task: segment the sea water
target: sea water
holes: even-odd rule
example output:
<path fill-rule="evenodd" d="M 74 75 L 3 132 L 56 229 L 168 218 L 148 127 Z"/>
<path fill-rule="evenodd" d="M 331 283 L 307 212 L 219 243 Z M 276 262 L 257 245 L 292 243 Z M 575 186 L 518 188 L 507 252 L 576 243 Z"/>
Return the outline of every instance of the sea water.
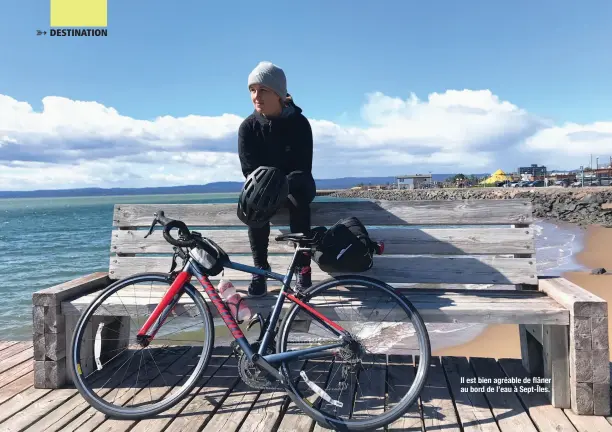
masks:
<path fill-rule="evenodd" d="M 32 293 L 39 290 L 91 273 L 108 270 L 113 210 L 115 204 L 128 203 L 133 204 L 178 203 L 183 204 L 206 203 L 236 203 L 237 193 L 216 193 L 209 194 L 151 195 L 50 198 L 0 199 L 0 340 L 32 340 Z M 538 262 L 538 273 L 542 275 L 556 275 L 569 270 L 581 270 L 573 257 L 581 249 L 584 235 L 581 228 L 539 220 L 534 224 Z M 479 324 L 428 324 L 432 342 L 432 349 L 458 344 L 471 339 L 483 330 L 484 326 Z M 217 328 L 216 346 L 226 344 L 230 336 L 223 324 Z M 397 329 L 390 327 L 386 331 L 397 341 Z M 316 201 L 339 200 L 332 197 L 317 197 Z M 408 342 L 412 336 L 407 332 L 404 336 Z M 382 333 L 380 340 L 384 341 L 386 336 Z"/>

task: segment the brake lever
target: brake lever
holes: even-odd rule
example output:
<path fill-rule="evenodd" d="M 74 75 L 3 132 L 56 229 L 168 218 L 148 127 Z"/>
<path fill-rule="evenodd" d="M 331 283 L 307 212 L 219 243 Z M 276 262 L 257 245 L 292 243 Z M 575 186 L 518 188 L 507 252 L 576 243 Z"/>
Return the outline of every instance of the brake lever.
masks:
<path fill-rule="evenodd" d="M 144 237 L 145 238 L 146 238 L 150 235 L 151 235 L 156 224 L 159 222 L 158 219 L 157 213 L 155 213 L 155 216 L 152 224 L 148 232 Z"/>

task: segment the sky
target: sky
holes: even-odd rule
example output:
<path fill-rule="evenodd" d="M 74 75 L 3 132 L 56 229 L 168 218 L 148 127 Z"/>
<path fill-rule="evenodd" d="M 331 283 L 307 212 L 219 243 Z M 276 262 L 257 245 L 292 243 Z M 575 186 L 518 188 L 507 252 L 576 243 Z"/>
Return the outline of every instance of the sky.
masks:
<path fill-rule="evenodd" d="M 36 30 L 49 30 L 49 1 L 3 2 L 0 27 L 0 190 L 167 186 L 243 180 L 237 153 L 237 129 L 253 109 L 247 87 L 248 73 L 262 60 L 280 65 L 287 75 L 288 89 L 312 125 L 314 140 L 314 178 L 357 176 L 388 176 L 412 173 L 488 173 L 500 168 L 509 171 L 535 163 L 554 169 L 573 169 L 599 159 L 601 164 L 612 156 L 612 57 L 610 53 L 612 6 L 611 1 L 429 1 L 372 1 L 244 2 L 108 0 L 108 37 L 37 37 Z"/>

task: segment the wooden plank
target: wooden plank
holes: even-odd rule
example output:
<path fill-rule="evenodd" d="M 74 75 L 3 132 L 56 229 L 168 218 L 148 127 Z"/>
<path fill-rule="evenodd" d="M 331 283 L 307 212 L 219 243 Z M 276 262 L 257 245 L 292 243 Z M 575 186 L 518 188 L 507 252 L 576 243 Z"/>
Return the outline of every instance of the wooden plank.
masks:
<path fill-rule="evenodd" d="M 240 380 L 224 401 L 220 405 L 211 418 L 201 430 L 215 432 L 221 431 L 228 432 L 234 432 L 239 430 L 255 401 L 260 393 L 260 390 L 256 390 L 251 388 Z"/>
<path fill-rule="evenodd" d="M 0 425 L 1 429 L 6 432 L 16 432 L 24 429 L 36 421 L 47 413 L 53 411 L 58 408 L 68 399 L 75 395 L 75 389 L 57 389 L 48 393 L 28 406 L 16 413 L 9 419 Z"/>
<path fill-rule="evenodd" d="M 535 340 L 539 343 L 542 344 L 543 342 L 543 338 L 542 334 L 543 330 L 542 325 L 525 325 L 524 327 L 526 332 L 532 335 Z M 524 291 L 517 291 L 520 292 L 534 292 L 531 290 L 526 290 Z"/>
<path fill-rule="evenodd" d="M 532 374 L 543 374 L 543 361 L 542 344 L 538 342 L 532 333 L 527 331 L 527 328 L 525 324 L 519 324 L 518 328 L 522 363 L 527 371 Z"/>
<path fill-rule="evenodd" d="M 528 413 L 540 432 L 575 432 L 576 430 L 563 411 L 552 406 L 544 394 L 535 392 L 530 393 L 525 391 L 515 393 L 521 400 L 523 404 L 527 409 Z M 531 377 L 523 367 L 519 359 L 499 359 L 499 363 L 506 375 L 511 378 L 519 378 L 523 380 Z M 533 384 L 525 384 L 525 386 L 529 386 Z"/>
<path fill-rule="evenodd" d="M 538 281 L 539 289 L 557 301 L 557 302 L 577 316 L 607 316 L 607 302 L 594 294 L 562 277 L 540 277 Z"/>
<path fill-rule="evenodd" d="M 193 370 L 200 359 L 201 347 L 194 347 L 187 353 L 182 356 L 159 375 L 146 387 L 141 391 L 136 392 L 135 396 L 131 398 L 127 405 L 149 404 L 153 401 L 161 401 L 174 387 L 183 385 L 186 380 Z M 95 430 L 101 432 L 124 432 L 130 430 L 136 422 L 135 421 L 115 419 L 108 419 Z"/>
<path fill-rule="evenodd" d="M 201 430 L 202 427 L 208 423 L 220 405 L 225 399 L 230 392 L 240 381 L 237 368 L 237 359 L 232 355 L 215 373 L 213 377 L 204 385 L 199 387 L 195 395 L 180 413 L 180 415 L 176 416 L 164 431 L 173 432 L 195 432 Z"/>
<path fill-rule="evenodd" d="M 360 274 L 380 279 L 386 282 L 411 283 L 457 283 L 480 284 L 502 284 L 506 285 L 537 283 L 535 260 L 531 258 L 507 258 L 480 256 L 466 257 L 454 257 L 376 256 L 373 268 Z M 141 272 L 169 272 L 173 257 L 129 257 L 113 256 L 110 258 L 109 273 L 111 278 L 120 279 Z M 291 262 L 292 256 L 272 255 L 268 259 L 273 271 L 285 273 Z M 226 268 L 224 272 L 209 279 L 218 280 L 223 277 L 235 280 L 250 280 L 252 275 L 246 272 Z M 346 274 L 346 272 L 325 272 L 312 260 L 312 281 L 325 279 L 331 276 Z M 231 261 L 246 265 L 253 265 L 252 256 L 233 256 Z"/>
<path fill-rule="evenodd" d="M 263 390 L 253 405 L 244 421 L 240 427 L 240 431 L 249 432 L 265 432 L 275 430 L 275 425 L 281 421 L 283 412 L 287 406 L 290 399 L 286 392 L 280 388 Z M 291 378 L 299 377 L 299 373 L 305 365 L 306 361 L 300 361 L 296 362 L 292 362 L 290 367 L 293 371 L 289 373 Z M 292 381 L 296 383 L 297 379 Z"/>
<path fill-rule="evenodd" d="M 33 378 L 33 372 L 30 372 L 14 380 L 8 384 L 0 388 L 0 404 L 1 404 L 29 388 L 32 386 Z"/>
<path fill-rule="evenodd" d="M 465 382 L 475 377 L 469 365 L 468 360 L 464 357 L 442 357 L 442 365 L 445 372 L 462 427 L 465 432 L 474 431 L 489 431 L 491 432 L 500 430 L 496 423 L 490 408 L 483 394 L 479 392 L 474 392 L 470 391 L 470 385 Z M 474 387 L 481 387 L 475 383 Z"/>
<path fill-rule="evenodd" d="M 453 302 L 470 303 L 474 302 L 495 303 L 509 299 L 530 301 L 539 300 L 550 302 L 552 300 L 545 293 L 537 291 L 517 291 L 501 289 L 442 288 L 397 288 L 399 292 L 415 301 L 422 302 L 432 301 L 437 302 L 436 298 L 443 298 Z M 108 297 L 104 303 L 112 303 L 111 299 L 121 299 L 128 302 L 143 298 L 149 299 L 153 302 L 158 302 L 167 292 L 169 285 L 134 283 L 132 288 L 119 291 Z M 338 296 L 350 297 L 365 294 L 371 295 L 371 291 L 359 286 L 347 284 L 348 287 L 339 286 L 334 289 Z M 237 291 L 246 296 L 248 284 L 236 285 Z M 275 286 L 267 292 L 272 295 L 277 295 L 281 288 Z M 98 294 L 92 293 L 78 298 L 93 300 Z M 179 299 L 181 303 L 187 301 L 192 302 L 190 297 L 186 296 Z M 541 326 L 539 326 L 539 342 L 542 338 Z M 62 305 L 77 301 L 78 299 L 63 302 Z M 69 316 L 71 312 L 63 311 Z M 528 326 L 536 329 L 538 326 Z M 559 304 L 555 300 L 553 304 Z"/>
<path fill-rule="evenodd" d="M 531 254 L 535 253 L 534 233 L 533 229 L 493 228 L 477 228 L 420 229 L 386 228 L 367 228 L 371 239 L 385 242 L 385 255 L 396 254 L 425 255 L 458 255 Z M 146 230 L 113 230 L 111 238 L 111 253 L 127 254 L 172 253 L 174 248 L 162 237 L 160 229 L 145 239 Z M 241 253 L 251 253 L 247 229 L 224 230 L 224 229 L 198 231 L 204 236 L 211 239 L 221 246 L 228 254 Z M 275 241 L 276 236 L 289 232 L 288 229 L 271 229 L 268 253 L 292 253 L 294 248 L 292 243 Z"/>
<path fill-rule="evenodd" d="M 213 351 L 209 364 L 200 377 L 194 388 L 183 400 L 173 407 L 165 411 L 162 416 L 157 416 L 153 418 L 141 420 L 135 425 L 131 432 L 162 432 L 174 421 L 180 423 L 183 421 L 191 421 L 191 417 L 195 414 L 201 413 L 201 410 L 191 410 L 189 408 L 198 403 L 192 401 L 199 392 L 206 391 L 209 385 L 214 385 L 214 378 L 219 373 L 224 373 L 222 368 L 227 362 L 236 361 L 234 356 L 230 352 L 229 348 L 225 347 L 216 347 Z M 193 425 L 197 424 L 196 420 Z"/>
<path fill-rule="evenodd" d="M 14 345 L 20 343 L 17 341 L 4 341 L 0 340 L 0 353 L 5 349 L 10 347 Z"/>
<path fill-rule="evenodd" d="M 440 361 L 439 357 L 432 357 L 431 359 L 427 381 L 420 395 L 422 404 L 423 418 L 426 431 L 432 431 L 436 430 L 448 432 L 460 432 L 459 420 L 457 418 L 454 405 L 446 383 L 445 376 Z"/>
<path fill-rule="evenodd" d="M 45 431 L 46 432 L 55 432 L 63 430 L 64 426 L 68 424 L 73 419 L 85 411 L 90 406 L 86 400 L 80 395 L 76 389 L 72 389 L 72 397 L 67 396 L 61 405 L 41 416 L 40 418 L 34 419 L 33 423 L 23 430 L 29 432 Z M 53 390 L 50 394 L 56 393 Z M 69 395 L 70 391 L 65 394 Z"/>
<path fill-rule="evenodd" d="M 102 424 L 106 419 L 106 415 L 96 410 L 91 406 L 71 420 L 68 424 L 62 427 L 61 431 L 77 431 L 82 432 L 94 430 Z M 116 373 L 111 378 L 109 382 L 105 384 L 104 396 L 106 400 L 113 400 L 115 404 L 125 404 L 129 402 L 134 395 L 134 390 L 124 387 L 118 388 L 114 387 L 119 385 L 126 386 L 125 381 L 123 377 L 123 373 Z M 178 352 L 158 357 L 155 361 L 159 369 L 162 373 L 171 365 L 175 362 L 180 360 L 182 356 L 188 354 L 191 350 L 177 348 Z M 139 368 L 139 362 L 135 361 L 129 364 L 129 368 L 126 371 L 126 378 L 128 379 L 136 374 Z"/>
<path fill-rule="evenodd" d="M 86 294 L 94 291 L 106 286 L 110 283 L 107 272 L 96 272 L 45 289 L 34 292 L 32 298 L 33 306 L 52 306 L 59 305 L 63 300 L 80 295 Z"/>
<path fill-rule="evenodd" d="M 572 410 L 566 409 L 564 411 L 567 416 L 579 432 L 612 432 L 612 425 L 603 417 L 599 416 L 583 415 L 579 415 L 575 414 Z"/>
<path fill-rule="evenodd" d="M 314 427 L 313 432 L 316 432 L 328 430 L 315 423 L 313 419 L 308 416 L 292 401 L 290 401 L 282 417 L 276 432 L 292 432 L 304 430 L 310 431 Z M 310 360 L 304 365 L 303 369 L 309 379 L 323 389 L 327 388 L 328 377 L 332 369 L 333 363 L 332 359 L 318 359 L 316 360 Z M 309 389 L 303 379 L 299 378 L 297 382 L 298 389 L 302 394 L 306 396 L 307 400 L 318 408 L 321 402 L 321 398 Z M 298 377 L 298 373 L 293 373 L 292 378 Z"/>
<path fill-rule="evenodd" d="M 274 425 L 278 422 L 282 411 L 288 398 L 285 392 L 278 390 L 264 390 L 257 399 L 240 427 L 239 431 L 260 432 L 265 432 L 273 430 Z"/>
<path fill-rule="evenodd" d="M 3 360 L 0 364 L 0 373 L 7 371 L 17 365 L 23 362 L 33 359 L 33 348 L 31 347 L 25 350 L 20 352 L 9 358 Z"/>
<path fill-rule="evenodd" d="M 405 201 L 381 200 L 314 202 L 310 205 L 312 225 L 331 225 L 343 218 L 356 216 L 366 225 L 472 225 L 527 224 L 533 221 L 531 200 L 513 199 L 509 200 L 423 200 Z M 164 211 L 166 217 L 181 220 L 189 226 L 245 226 L 236 216 L 236 203 L 220 204 L 161 204 L 116 204 L 114 209 L 113 226 L 149 227 L 153 220 L 153 214 L 160 209 Z M 283 208 L 272 219 L 271 226 L 289 226 L 288 209 Z"/>
<path fill-rule="evenodd" d="M 511 293 L 505 298 L 501 297 L 497 298 L 489 297 L 487 301 L 475 300 L 479 294 L 486 295 L 486 292 L 473 290 L 474 295 L 465 299 L 459 294 L 444 294 L 443 290 L 433 290 L 429 293 L 404 291 L 404 295 L 413 303 L 425 321 L 434 322 L 518 323 L 531 323 L 568 324 L 569 320 L 568 312 L 553 300 L 546 297 L 536 297 L 530 298 L 522 297 L 514 298 Z M 380 311 L 391 308 L 390 313 L 383 315 L 385 321 L 392 322 L 406 319 L 406 313 L 395 307 L 395 303 L 382 303 L 374 297 L 363 303 L 353 299 L 348 292 L 345 296 L 329 296 L 313 298 L 310 303 L 329 318 L 336 320 L 370 320 L 374 307 Z M 119 316 L 129 313 L 133 316 L 142 315 L 146 309 L 150 313 L 159 301 L 159 297 L 152 297 L 150 301 L 148 296 L 133 298 L 125 297 L 115 305 L 109 302 L 98 313 Z M 253 313 L 270 311 L 276 300 L 276 295 L 269 295 L 262 298 L 250 298 L 246 300 Z M 92 299 L 86 296 L 61 305 L 68 316 L 79 314 L 89 305 Z M 190 299 L 181 300 L 174 312 L 178 315 L 188 313 L 191 309 Z M 216 307 L 205 297 L 214 317 L 219 317 Z M 291 303 L 287 301 L 284 305 L 284 312 L 290 307 Z"/>
<path fill-rule="evenodd" d="M 610 415 L 609 339 L 608 334 L 608 306 L 606 301 L 562 277 L 540 278 L 539 289 L 568 309 L 570 316 L 569 341 L 569 366 L 571 407 L 574 413 L 579 414 Z"/>
<path fill-rule="evenodd" d="M 356 383 L 355 394 L 351 419 L 357 419 L 361 418 L 366 419 L 371 416 L 383 414 L 385 410 L 386 388 L 387 383 L 386 374 L 387 370 L 386 358 L 385 354 L 367 355 L 362 364 L 365 369 L 360 371 Z M 375 431 L 384 431 L 385 427 L 380 427 Z"/>
<path fill-rule="evenodd" d="M 30 426 L 25 432 L 35 432 L 43 430 L 49 432 L 63 431 L 65 426 L 81 414 L 91 406 L 80 396 L 77 396 L 68 400 L 59 407 Z M 193 390 L 191 395 L 187 395 L 182 401 L 169 410 L 165 411 L 162 416 L 157 416 L 153 418 L 142 420 L 136 423 L 133 430 L 137 431 L 160 432 L 172 419 L 179 409 L 185 406 L 193 395 Z M 211 357 L 209 365 L 200 378 L 197 385 L 203 385 L 206 381 L 217 368 L 219 360 L 221 363 L 226 360 L 229 354 L 229 350 L 225 349 L 217 349 Z M 103 390 L 102 396 L 107 394 L 112 390 L 110 388 Z M 107 379 L 102 376 L 101 380 Z M 220 352 L 225 353 L 220 356 Z"/>
<path fill-rule="evenodd" d="M 397 290 L 413 302 L 422 303 L 432 302 L 437 304 L 443 300 L 450 304 L 462 303 L 467 304 L 473 303 L 500 304 L 505 304 L 509 301 L 524 301 L 530 304 L 538 304 L 542 306 L 555 305 L 558 310 L 565 310 L 564 308 L 541 292 L 533 291 L 514 291 L 489 289 L 485 290 L 463 289 L 437 289 L 401 288 Z M 136 304 L 149 305 L 158 303 L 167 291 L 169 286 L 153 285 L 147 287 L 143 284 L 139 285 L 135 284 L 133 289 L 118 292 L 108 297 L 104 302 L 105 306 L 116 304 L 123 304 L 127 305 Z M 359 287 L 353 286 L 349 288 L 337 287 L 336 294 L 328 296 L 335 301 L 357 301 L 362 294 L 371 297 L 371 291 L 365 291 Z M 73 304 L 83 304 L 93 301 L 98 294 L 86 295 L 74 300 L 63 302 L 62 306 L 67 309 L 63 311 L 67 317 L 77 312 L 71 311 L 68 305 Z M 193 303 L 190 297 L 185 295 L 179 299 L 179 304 L 192 305 Z M 247 295 L 246 286 L 236 286 L 237 291 L 243 296 Z M 279 290 L 269 290 L 270 296 L 278 294 Z M 260 300 L 249 298 L 249 304 Z M 143 306 L 143 313 L 148 310 Z M 260 301 L 268 302 L 264 298 Z M 540 330 L 540 340 L 541 338 L 541 325 Z"/>
<path fill-rule="evenodd" d="M 0 363 L 7 359 L 9 359 L 29 349 L 33 346 L 32 342 L 27 342 L 25 343 L 19 343 L 12 346 L 0 352 Z"/>
<path fill-rule="evenodd" d="M 354 377 L 348 380 L 346 388 L 339 386 L 342 379 L 342 375 L 341 370 L 343 366 L 341 362 L 334 362 L 329 373 L 329 377 L 325 383 L 320 386 L 332 399 L 342 403 L 341 407 L 334 406 L 325 400 L 319 400 L 319 409 L 345 419 L 350 416 L 352 403 L 355 399 L 354 394 L 357 381 Z M 316 423 L 313 432 L 320 432 L 330 430 Z M 308 390 L 306 394 L 313 395 L 312 391 Z M 309 378 L 315 374 L 307 372 Z M 323 376 L 324 374 L 319 374 Z"/>
<path fill-rule="evenodd" d="M 33 371 L 33 363 L 30 361 L 26 361 L 0 374 L 0 389 L 10 383 L 23 376 L 28 374 Z"/>
<path fill-rule="evenodd" d="M 569 353 L 568 338 L 569 340 L 569 326 L 549 325 L 543 326 L 543 340 L 542 345 L 544 377 L 551 380 L 551 390 L 549 394 L 552 405 L 558 408 L 571 408 L 570 391 L 570 376 Z"/>
<path fill-rule="evenodd" d="M 30 378 L 28 383 L 23 383 L 24 387 L 27 384 L 26 388 L 18 393 L 17 394 L 13 393 L 14 396 L 2 404 L 0 411 L 0 427 L 3 422 L 32 404 L 49 393 L 52 390 L 44 389 L 36 389 L 32 387 L 32 381 Z M 4 389 L 17 384 L 17 381 L 6 387 Z"/>
<path fill-rule="evenodd" d="M 392 408 L 400 399 L 406 395 L 413 383 L 415 378 L 415 372 L 413 364 L 412 356 L 401 355 L 389 355 L 387 362 L 388 402 L 388 409 Z M 424 426 L 421 416 L 419 399 L 398 419 L 387 426 L 387 431 L 420 432 Z"/>
<path fill-rule="evenodd" d="M 485 391 L 484 393 L 490 405 L 499 427 L 502 432 L 529 431 L 537 432 L 537 430 L 514 392 L 507 392 L 499 391 L 498 385 L 494 384 L 494 378 L 505 378 L 504 374 L 494 359 L 471 357 L 470 362 L 476 376 L 482 379 L 490 380 L 491 384 L 485 384 Z M 513 388 L 512 384 L 501 384 L 499 387 Z M 493 391 L 486 391 L 489 387 L 493 388 Z"/>

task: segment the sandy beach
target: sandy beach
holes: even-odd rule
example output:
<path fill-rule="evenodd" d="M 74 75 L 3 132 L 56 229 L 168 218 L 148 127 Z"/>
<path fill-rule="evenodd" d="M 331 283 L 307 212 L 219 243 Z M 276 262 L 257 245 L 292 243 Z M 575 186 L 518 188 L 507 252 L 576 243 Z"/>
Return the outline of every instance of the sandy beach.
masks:
<path fill-rule="evenodd" d="M 586 232 L 584 248 L 576 256 L 577 262 L 591 269 L 604 267 L 610 273 L 602 275 L 593 275 L 588 272 L 563 272 L 564 277 L 607 301 L 612 303 L 612 228 L 604 228 L 600 226 L 591 225 L 586 228 Z M 486 328 L 479 336 L 467 343 L 460 345 L 432 351 L 432 355 L 453 356 L 508 358 L 520 358 L 520 345 L 517 325 L 508 324 L 504 325 L 492 325 Z M 612 335 L 612 320 L 609 320 L 609 334 Z"/>

